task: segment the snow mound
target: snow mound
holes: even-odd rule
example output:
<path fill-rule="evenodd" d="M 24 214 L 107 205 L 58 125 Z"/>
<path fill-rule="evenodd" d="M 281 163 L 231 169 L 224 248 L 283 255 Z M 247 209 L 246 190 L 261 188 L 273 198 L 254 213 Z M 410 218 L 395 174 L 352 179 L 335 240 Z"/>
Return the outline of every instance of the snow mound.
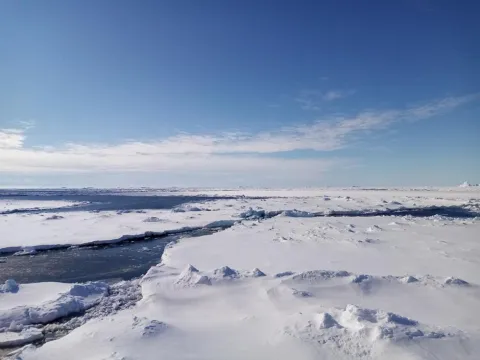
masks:
<path fill-rule="evenodd" d="M 397 325 L 414 326 L 418 324 L 418 322 L 414 320 L 390 312 L 386 312 L 379 310 L 375 310 L 363 308 L 353 305 L 349 304 L 345 309 L 342 315 L 342 321 L 345 323 L 362 323 L 362 324 L 366 322 L 371 323 L 376 323 L 384 325 L 388 323 Z"/>
<path fill-rule="evenodd" d="M 246 274 L 252 277 L 263 277 L 267 275 L 259 269 L 257 268 L 255 268 L 250 272 Z"/>
<path fill-rule="evenodd" d="M 141 332 L 141 336 L 145 338 L 151 338 L 159 335 L 163 333 L 168 330 L 169 326 L 161 321 L 155 320 L 150 320 L 145 317 L 140 317 L 134 316 L 132 324 L 132 329 L 137 330 Z"/>
<path fill-rule="evenodd" d="M 211 285 L 214 283 L 218 283 L 231 280 L 265 277 L 267 275 L 257 267 L 250 271 L 239 271 L 226 266 L 205 272 L 200 271 L 192 265 L 188 265 L 174 281 L 174 284 L 183 287 L 194 287 L 200 285 Z"/>
<path fill-rule="evenodd" d="M 7 279 L 4 284 L 5 285 L 0 286 L 0 294 L 1 292 L 6 293 L 17 293 L 19 290 L 19 286 L 14 279 Z"/>
<path fill-rule="evenodd" d="M 399 280 L 404 283 L 414 283 L 420 281 L 415 277 L 411 276 L 407 275 L 408 276 L 401 277 Z"/>
<path fill-rule="evenodd" d="M 374 233 L 382 231 L 382 230 L 379 226 L 375 225 L 373 225 L 369 227 L 365 230 L 365 232 L 370 233 Z"/>
<path fill-rule="evenodd" d="M 452 277 L 448 277 L 445 281 L 444 283 L 447 285 L 456 285 L 463 286 L 467 286 L 470 284 L 466 281 L 458 278 Z"/>
<path fill-rule="evenodd" d="M 174 284 L 186 287 L 200 285 L 211 285 L 211 280 L 207 277 L 209 276 L 201 275 L 198 269 L 191 265 L 188 265 L 181 273 L 176 280 Z"/>
<path fill-rule="evenodd" d="M 212 275 L 213 278 L 218 279 L 232 279 L 239 278 L 240 276 L 239 272 L 227 266 L 223 266 L 223 267 L 213 270 Z"/>
<path fill-rule="evenodd" d="M 373 277 L 369 275 L 361 274 L 357 275 L 354 275 L 351 282 L 356 284 L 365 283 L 372 280 Z"/>
<path fill-rule="evenodd" d="M 58 298 L 36 306 L 18 306 L 14 308 L 0 310 L 0 332 L 8 330 L 20 331 L 25 325 L 38 324 L 45 324 L 66 316 L 77 313 L 80 313 L 97 304 L 104 296 L 108 294 L 109 288 L 108 284 L 101 282 L 93 282 L 82 284 L 74 284 L 68 292 L 61 294 Z"/>
<path fill-rule="evenodd" d="M 306 314 L 300 313 L 292 316 L 284 329 L 284 333 L 319 347 L 323 350 L 328 349 L 338 354 L 332 358 L 344 358 L 345 354 L 352 358 L 377 358 L 375 350 L 379 346 L 393 342 L 403 344 L 414 339 L 418 342 L 424 339 L 438 339 L 454 335 L 437 329 L 433 329 L 414 320 L 394 313 L 381 310 L 363 308 L 349 304 L 343 309 L 332 309 L 326 312 Z"/>
<path fill-rule="evenodd" d="M 323 313 L 317 314 L 315 317 L 315 322 L 318 329 L 326 329 L 334 327 L 338 328 L 342 328 L 341 327 L 331 314 L 325 312 Z"/>

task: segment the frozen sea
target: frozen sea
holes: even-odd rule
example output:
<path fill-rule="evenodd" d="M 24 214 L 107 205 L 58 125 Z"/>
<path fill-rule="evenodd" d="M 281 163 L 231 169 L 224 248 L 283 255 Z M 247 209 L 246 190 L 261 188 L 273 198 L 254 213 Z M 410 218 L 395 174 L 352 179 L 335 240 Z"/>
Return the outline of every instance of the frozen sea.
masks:
<path fill-rule="evenodd" d="M 479 234 L 480 192 L 478 187 L 366 189 L 360 188 L 279 189 L 18 189 L 0 190 L 0 280 L 5 283 L 0 289 L 0 345 L 3 356 L 18 359 L 53 359 L 68 353 L 72 359 L 265 359 L 476 359 L 480 350 L 480 316 L 476 310 L 480 305 L 480 251 Z"/>

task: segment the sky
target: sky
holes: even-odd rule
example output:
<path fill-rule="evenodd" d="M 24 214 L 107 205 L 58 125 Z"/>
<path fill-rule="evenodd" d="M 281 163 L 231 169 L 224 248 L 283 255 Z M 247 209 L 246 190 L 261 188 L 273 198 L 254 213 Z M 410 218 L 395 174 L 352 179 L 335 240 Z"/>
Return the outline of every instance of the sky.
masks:
<path fill-rule="evenodd" d="M 223 187 L 251 186 L 274 187 L 334 186 L 403 186 L 456 185 L 465 181 L 480 183 L 480 26 L 478 1 L 420 0 L 379 1 L 195 0 L 162 1 L 88 0 L 2 0 L 0 8 L 0 186 L 5 187 L 161 187 L 174 186 Z"/>

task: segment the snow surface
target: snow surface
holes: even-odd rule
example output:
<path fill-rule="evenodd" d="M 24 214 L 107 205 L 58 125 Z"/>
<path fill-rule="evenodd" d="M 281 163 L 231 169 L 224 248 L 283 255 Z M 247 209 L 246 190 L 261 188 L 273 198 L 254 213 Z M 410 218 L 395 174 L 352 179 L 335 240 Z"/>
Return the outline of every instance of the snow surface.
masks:
<path fill-rule="evenodd" d="M 0 199 L 0 214 L 4 212 L 10 212 L 16 210 L 23 210 L 30 209 L 43 210 L 53 208 L 58 208 L 74 206 L 81 204 L 78 202 L 58 200 L 47 201 L 43 200 L 29 200 L 7 199 Z"/>
<path fill-rule="evenodd" d="M 20 284 L 18 292 L 12 293 L 0 292 L 0 311 L 7 310 L 19 306 L 27 307 L 28 306 L 33 306 L 53 300 L 57 299 L 61 294 L 66 292 L 70 289 L 71 285 L 69 284 L 49 282 L 43 282 L 45 283 L 24 284 Z"/>
<path fill-rule="evenodd" d="M 13 332 L 9 331 L 0 333 L 0 346 L 5 347 L 12 347 L 19 346 L 33 342 L 42 339 L 43 337 L 42 331 L 33 327 L 28 328 L 24 328 L 21 332 Z"/>
<path fill-rule="evenodd" d="M 102 297 L 108 293 L 109 287 L 107 284 L 100 282 L 90 282 L 92 283 L 70 285 L 67 292 L 58 292 L 63 284 L 47 283 L 35 284 L 36 286 L 22 285 L 17 293 L 11 294 L 9 299 L 3 305 L 3 299 L 0 299 L 2 306 L 0 313 L 0 332 L 8 330 L 17 331 L 23 329 L 24 325 L 40 324 L 44 324 L 68 315 L 81 312 L 93 306 L 100 301 Z M 18 302 L 14 297 L 18 295 L 19 297 Z M 39 297 L 31 297 L 37 293 Z M 27 293 L 23 294 L 24 286 Z M 57 294 L 52 296 L 52 291 Z"/>
<path fill-rule="evenodd" d="M 87 211 L 65 212 L 56 214 L 39 212 L 29 213 L 15 213 L 0 215 L 0 252 L 19 252 L 19 255 L 29 255 L 35 249 L 53 248 L 60 245 L 77 245 L 92 242 L 116 242 L 126 238 L 140 236 L 148 232 L 163 232 L 185 228 L 210 226 L 228 226 L 234 220 L 242 220 L 252 211 L 258 213 L 275 212 L 287 217 L 310 217 L 315 215 L 341 211 L 366 211 L 435 206 L 475 206 L 474 210 L 480 212 L 480 206 L 475 199 L 480 195 L 480 190 L 457 189 L 437 190 L 426 191 L 421 189 L 415 191 L 393 190 L 386 191 L 360 190 L 270 190 L 228 190 L 212 192 L 208 195 L 227 195 L 231 192 L 239 197 L 235 199 L 210 201 L 203 203 L 183 205 L 171 210 L 112 211 L 98 212 Z M 16 205 L 12 199 L 12 208 L 18 208 L 22 204 Z M 245 199 L 245 195 L 258 197 Z M 267 196 L 276 196 L 272 198 L 263 198 Z"/>
<path fill-rule="evenodd" d="M 52 221 L 48 219 L 53 215 L 40 213 L 18 214 L 11 214 L 0 217 L 0 252 L 10 252 L 21 251 L 26 247 L 28 251 L 37 248 L 53 248 L 59 245 L 76 245 L 95 241 L 102 242 L 115 242 L 130 237 L 141 235 L 148 231 L 153 232 L 163 232 L 167 230 L 174 230 L 186 227 L 196 227 L 206 225 L 216 220 L 218 215 L 208 212 L 197 215 L 161 210 L 156 211 L 134 212 L 125 213 L 112 211 L 98 213 L 83 211 L 63 213 L 62 218 Z"/>
<path fill-rule="evenodd" d="M 97 239 L 114 239 L 123 235 L 212 224 L 233 225 L 226 230 L 206 236 L 184 239 L 166 248 L 160 264 L 151 268 L 140 281 L 141 300 L 134 306 L 115 312 L 108 311 L 124 299 L 136 299 L 137 283 L 124 283 L 114 299 L 105 295 L 106 288 L 99 284 L 93 302 L 86 301 L 97 314 L 64 337 L 37 347 L 27 346 L 12 356 L 18 359 L 53 359 L 68 355 L 69 359 L 264 359 L 436 359 L 477 359 L 480 350 L 480 265 L 479 218 L 464 219 L 439 216 L 312 217 L 313 214 L 347 210 L 367 211 L 375 209 L 434 206 L 459 206 L 475 211 L 479 209 L 480 192 L 459 188 L 443 190 L 341 190 L 318 192 L 281 190 L 282 197 L 265 199 L 238 198 L 189 205 L 175 211 L 147 211 L 143 213 L 68 213 L 61 219 L 45 223 L 39 213 L 22 217 L 17 214 L 6 215 L 0 228 L 16 238 L 8 241 L 0 237 L 2 247 L 88 242 Z M 2 302 L 25 293 L 39 284 L 20 284 L 18 293 L 0 293 L 0 324 L 7 328 L 0 339 L 25 343 L 33 336 L 31 311 L 12 311 L 13 300 Z M 88 299 L 91 295 L 89 284 L 73 289 L 50 284 L 44 290 L 58 295 L 45 295 L 41 302 L 22 300 L 22 309 L 42 309 L 44 315 L 73 296 Z M 25 225 L 30 224 L 41 240 L 26 236 Z M 48 236 L 58 235 L 52 243 Z M 39 319 L 48 322 L 47 314 Z M 265 195 L 265 191 L 249 190 Z"/>

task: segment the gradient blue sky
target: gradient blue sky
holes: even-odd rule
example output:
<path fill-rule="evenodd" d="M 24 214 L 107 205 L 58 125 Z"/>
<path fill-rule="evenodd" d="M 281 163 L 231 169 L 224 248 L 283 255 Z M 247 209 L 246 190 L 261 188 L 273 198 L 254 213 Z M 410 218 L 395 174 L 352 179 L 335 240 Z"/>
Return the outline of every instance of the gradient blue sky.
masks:
<path fill-rule="evenodd" d="M 418 0 L 381 1 L 302 1 L 268 0 L 138 1 L 2 0 L 0 8 L 0 186 L 238 186 L 453 185 L 466 180 L 480 182 L 480 26 L 478 1 Z"/>

